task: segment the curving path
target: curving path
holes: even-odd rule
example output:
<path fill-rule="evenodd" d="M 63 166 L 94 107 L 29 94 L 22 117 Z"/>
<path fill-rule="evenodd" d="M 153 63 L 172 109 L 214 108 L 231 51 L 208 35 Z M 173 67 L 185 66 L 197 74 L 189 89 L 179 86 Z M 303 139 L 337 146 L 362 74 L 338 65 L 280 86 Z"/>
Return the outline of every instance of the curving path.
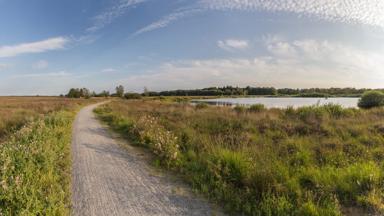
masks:
<path fill-rule="evenodd" d="M 170 179 L 169 177 L 157 174 L 147 163 L 145 157 L 136 149 L 127 145 L 127 149 L 121 147 L 116 139 L 112 137 L 108 130 L 100 124 L 93 113 L 93 109 L 101 104 L 96 104 L 83 108 L 78 114 L 74 124 L 72 146 L 73 167 L 72 174 L 72 214 L 81 216 L 96 215 L 104 215 L 108 216 L 121 215 L 143 216 L 148 215 L 214 215 L 216 214 L 208 203 L 198 198 L 191 196 L 191 194 L 182 184 Z"/>

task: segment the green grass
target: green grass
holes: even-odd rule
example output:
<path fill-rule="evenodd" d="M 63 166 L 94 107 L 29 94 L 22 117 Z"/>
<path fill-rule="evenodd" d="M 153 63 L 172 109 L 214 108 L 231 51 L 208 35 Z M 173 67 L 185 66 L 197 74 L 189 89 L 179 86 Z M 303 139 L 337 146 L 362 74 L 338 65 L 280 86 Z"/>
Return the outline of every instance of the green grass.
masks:
<path fill-rule="evenodd" d="M 112 128 L 129 138 L 133 143 L 151 149 L 162 166 L 181 174 L 188 183 L 197 191 L 204 194 L 212 200 L 222 204 L 229 213 L 241 213 L 248 215 L 343 215 L 347 209 L 356 208 L 365 212 L 384 213 L 384 132 L 384 109 L 361 110 L 355 109 L 345 109 L 336 105 L 331 105 L 281 109 L 269 109 L 259 106 L 249 108 L 241 107 L 236 108 L 204 106 L 195 107 L 187 104 L 164 103 L 159 101 L 144 101 L 115 101 L 96 110 L 101 119 L 108 123 Z"/>
<path fill-rule="evenodd" d="M 74 116 L 71 112 L 60 112 L 48 116 L 41 120 L 29 123 L 10 137 L 9 140 L 1 144 L 0 151 L 0 167 L 2 168 L 0 174 L 0 207 L 2 215 L 69 215 L 70 203 L 70 153 L 71 133 L 71 123 Z"/>
<path fill-rule="evenodd" d="M 0 215 L 70 215 L 70 207 L 71 159 L 70 150 L 72 127 L 72 123 L 78 108 L 86 104 L 93 103 L 93 100 L 71 100 L 60 98 L 44 98 L 33 97 L 29 98 L 0 98 L 3 103 L 0 106 L 0 141 L 0 185 Z"/>

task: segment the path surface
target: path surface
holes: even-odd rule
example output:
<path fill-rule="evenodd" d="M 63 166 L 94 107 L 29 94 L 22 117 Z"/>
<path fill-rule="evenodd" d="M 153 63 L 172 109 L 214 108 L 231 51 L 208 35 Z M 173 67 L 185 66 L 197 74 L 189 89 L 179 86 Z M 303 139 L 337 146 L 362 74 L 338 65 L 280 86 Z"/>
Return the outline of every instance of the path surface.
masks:
<path fill-rule="evenodd" d="M 72 177 L 72 211 L 73 215 L 85 216 L 92 215 L 104 215 L 108 216 L 121 215 L 143 216 L 148 215 L 209 215 L 216 214 L 212 210 L 209 204 L 198 198 L 194 198 L 183 185 L 172 180 L 168 177 L 157 174 L 147 163 L 143 155 L 138 150 L 133 147 L 122 148 L 105 127 L 100 124 L 93 113 L 93 110 L 98 104 L 83 108 L 79 113 L 74 123 L 72 147 L 73 166 Z"/>

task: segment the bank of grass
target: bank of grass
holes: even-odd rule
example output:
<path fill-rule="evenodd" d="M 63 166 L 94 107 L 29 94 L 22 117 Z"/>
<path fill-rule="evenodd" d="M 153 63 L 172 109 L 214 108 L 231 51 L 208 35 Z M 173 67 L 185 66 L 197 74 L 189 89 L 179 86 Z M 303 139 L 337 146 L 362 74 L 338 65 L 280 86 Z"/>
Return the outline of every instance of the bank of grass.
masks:
<path fill-rule="evenodd" d="M 173 104 L 156 101 L 115 101 L 96 110 L 100 118 L 138 145 L 144 146 L 152 150 L 157 157 L 160 164 L 181 174 L 197 191 L 222 204 L 229 213 L 239 212 L 248 215 L 344 215 L 347 209 L 358 209 L 364 212 L 384 213 L 384 202 L 383 198 L 384 186 L 384 132 L 384 109 L 361 110 L 355 109 L 344 109 L 336 105 L 305 107 L 297 109 L 266 109 L 260 107 L 249 109 L 203 106 L 196 107 L 185 104 Z"/>
<path fill-rule="evenodd" d="M 0 215 L 70 215 L 70 171 L 71 167 L 70 148 L 72 127 L 72 123 L 77 110 L 80 106 L 94 102 L 90 100 L 69 100 L 61 98 L 0 98 L 1 103 L 0 108 L 2 126 L 0 129 L 2 133 L 0 147 Z"/>
<path fill-rule="evenodd" d="M 0 97 L 0 140 L 8 134 L 17 130 L 27 123 L 36 119 L 41 118 L 50 113 L 62 110 L 71 110 L 75 109 L 80 106 L 91 102 L 96 100 L 72 99 L 56 97 Z"/>

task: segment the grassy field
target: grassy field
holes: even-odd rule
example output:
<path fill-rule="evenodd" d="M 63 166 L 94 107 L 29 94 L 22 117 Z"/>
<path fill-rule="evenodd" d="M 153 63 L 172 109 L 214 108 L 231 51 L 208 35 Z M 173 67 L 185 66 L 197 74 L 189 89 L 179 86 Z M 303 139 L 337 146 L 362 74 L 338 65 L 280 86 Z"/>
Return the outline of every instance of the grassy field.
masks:
<path fill-rule="evenodd" d="M 384 186 L 384 132 L 384 109 L 361 110 L 355 109 L 344 109 L 339 106 L 331 105 L 316 107 L 305 107 L 297 109 L 265 109 L 261 106 L 246 108 L 213 107 L 201 105 L 195 107 L 187 104 L 143 100 L 138 101 L 115 101 L 96 110 L 100 118 L 129 139 L 135 144 L 149 148 L 157 157 L 155 163 L 180 174 L 197 191 L 222 204 L 228 212 L 239 212 L 250 215 L 344 215 L 373 212 L 384 213 L 384 202 L 383 198 Z"/>
<path fill-rule="evenodd" d="M 0 215 L 69 215 L 70 207 L 70 150 L 72 123 L 77 109 L 86 104 L 94 102 L 94 100 L 86 100 L 78 99 L 74 100 L 55 97 L 0 97 L 0 144 Z"/>

